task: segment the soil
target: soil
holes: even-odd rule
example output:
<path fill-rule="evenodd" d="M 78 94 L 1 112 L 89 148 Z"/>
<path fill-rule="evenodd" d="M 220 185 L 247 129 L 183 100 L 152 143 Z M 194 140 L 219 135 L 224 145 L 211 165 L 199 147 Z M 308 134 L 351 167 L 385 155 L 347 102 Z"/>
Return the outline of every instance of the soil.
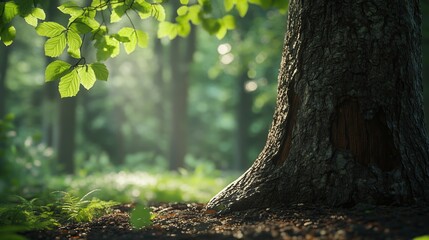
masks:
<path fill-rule="evenodd" d="M 429 235 L 429 204 L 425 204 L 409 206 L 376 206 L 360 204 L 350 208 L 330 208 L 322 206 L 300 204 L 284 207 L 250 210 L 221 215 L 211 210 L 205 210 L 203 204 L 193 203 L 166 203 L 153 205 L 150 209 L 157 215 L 151 226 L 141 229 L 133 229 L 129 222 L 129 213 L 133 208 L 132 204 L 118 206 L 113 212 L 89 223 L 72 224 L 66 225 L 54 230 L 26 232 L 25 236 L 30 239 L 107 239 L 111 240 L 120 239 L 126 240 L 141 239 L 201 239 L 205 240 L 242 239 L 255 239 L 259 240 L 276 239 L 411 239 L 418 236 Z"/>

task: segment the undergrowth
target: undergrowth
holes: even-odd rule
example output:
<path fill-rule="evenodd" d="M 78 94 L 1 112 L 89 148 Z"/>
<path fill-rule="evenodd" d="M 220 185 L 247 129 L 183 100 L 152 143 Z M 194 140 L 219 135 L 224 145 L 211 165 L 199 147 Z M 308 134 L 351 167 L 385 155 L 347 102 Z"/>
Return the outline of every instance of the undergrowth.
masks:
<path fill-rule="evenodd" d="M 41 199 L 35 198 L 28 200 L 20 196 L 14 196 L 14 202 L 0 204 L 0 239 L 19 239 L 19 235 L 15 232 L 25 231 L 47 229 L 51 229 L 66 223 L 77 222 L 88 222 L 94 219 L 110 212 L 113 206 L 119 204 L 112 201 L 103 201 L 97 198 L 89 199 L 89 196 L 97 190 L 94 190 L 89 192 L 82 197 L 78 197 L 68 192 L 56 192 L 52 193 L 50 198 L 46 199 Z M 8 238 L 4 238 L 4 236 L 9 236 Z"/>

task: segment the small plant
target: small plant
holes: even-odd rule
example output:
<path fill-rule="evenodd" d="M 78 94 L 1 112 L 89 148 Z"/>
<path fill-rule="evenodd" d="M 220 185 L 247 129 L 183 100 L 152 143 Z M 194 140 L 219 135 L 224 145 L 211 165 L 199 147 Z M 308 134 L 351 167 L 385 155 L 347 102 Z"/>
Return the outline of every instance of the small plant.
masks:
<path fill-rule="evenodd" d="M 96 217 L 98 217 L 109 212 L 111 207 L 118 204 L 118 203 L 111 201 L 106 202 L 98 199 L 97 198 L 93 198 L 90 200 L 87 199 L 91 194 L 100 190 L 96 189 L 87 193 L 83 197 L 79 198 L 67 192 L 58 192 L 62 194 L 62 196 L 58 204 L 60 206 L 61 210 L 68 218 L 67 220 L 71 220 L 77 222 L 85 222 L 92 221 Z"/>
<path fill-rule="evenodd" d="M 133 228 L 137 229 L 149 226 L 152 224 L 152 221 L 155 216 L 156 215 L 152 214 L 148 208 L 144 206 L 137 206 L 137 207 L 133 209 L 130 215 L 130 222 Z"/>

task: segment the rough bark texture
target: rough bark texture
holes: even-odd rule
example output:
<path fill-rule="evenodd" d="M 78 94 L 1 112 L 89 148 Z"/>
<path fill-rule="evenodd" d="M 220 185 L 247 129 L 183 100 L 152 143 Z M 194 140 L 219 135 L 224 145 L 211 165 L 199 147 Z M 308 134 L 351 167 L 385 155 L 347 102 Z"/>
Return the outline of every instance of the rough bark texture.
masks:
<path fill-rule="evenodd" d="M 376 204 L 405 203 L 429 199 L 429 169 L 427 133 L 424 127 L 422 104 L 420 29 L 421 19 L 418 0 L 404 1 L 353 0 L 337 1 L 297 1 L 290 1 L 288 25 L 279 77 L 277 105 L 272 124 L 265 147 L 251 168 L 238 179 L 227 187 L 209 202 L 208 207 L 223 210 L 233 210 L 282 204 L 305 202 L 316 202 L 334 205 L 350 205 L 360 202 Z"/>

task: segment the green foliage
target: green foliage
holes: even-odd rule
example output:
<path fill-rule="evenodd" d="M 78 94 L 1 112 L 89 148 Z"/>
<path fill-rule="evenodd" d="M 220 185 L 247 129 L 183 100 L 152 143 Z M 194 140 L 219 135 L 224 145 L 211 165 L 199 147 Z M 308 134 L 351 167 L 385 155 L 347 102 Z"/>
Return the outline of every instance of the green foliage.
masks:
<path fill-rule="evenodd" d="M 114 201 L 127 203 L 132 202 L 176 202 L 180 201 L 191 202 L 207 202 L 212 196 L 218 192 L 237 176 L 236 174 L 221 175 L 218 171 L 214 170 L 210 165 L 201 164 L 193 170 L 189 171 L 183 170 L 179 173 L 165 171 L 161 173 L 159 171 L 155 173 L 148 172 L 148 167 L 143 164 L 128 166 L 128 170 L 112 169 L 112 166 L 98 165 L 98 169 L 108 167 L 105 173 L 96 172 L 80 173 L 83 175 L 74 177 L 73 180 L 64 176 L 51 177 L 51 181 L 48 182 L 47 189 L 62 189 L 69 192 L 70 190 L 79 191 L 74 195 L 82 195 L 94 188 L 101 189 L 96 195 L 103 199 L 110 199 Z"/>
<path fill-rule="evenodd" d="M 24 231 L 28 228 L 21 226 L 7 225 L 5 226 L 0 226 L 0 240 L 24 240 L 28 239 L 22 236 L 18 233 Z"/>
<path fill-rule="evenodd" d="M 0 34 L 0 40 L 2 40 L 5 45 L 8 46 L 12 44 L 14 39 L 15 39 L 16 34 L 16 30 L 15 27 L 11 26 L 7 26 L 9 27 L 0 28 L 1 29 Z"/>
<path fill-rule="evenodd" d="M 67 216 L 67 220 L 70 220 L 76 222 L 87 222 L 91 221 L 96 217 L 98 217 L 109 212 L 111 207 L 118 204 L 118 203 L 112 201 L 106 202 L 107 201 L 102 201 L 96 198 L 93 198 L 90 200 L 87 199 L 90 195 L 96 191 L 100 191 L 97 189 L 89 192 L 80 198 L 77 197 L 68 192 L 59 192 L 62 196 L 57 204 L 61 207 L 61 212 Z"/>
<path fill-rule="evenodd" d="M 59 221 L 54 217 L 55 213 L 49 206 L 45 205 L 38 204 L 38 199 L 26 200 L 24 197 L 16 196 L 19 202 L 12 204 L 6 204 L 0 206 L 0 226 L 19 226 L 23 227 L 27 230 L 49 229 L 56 226 L 59 226 Z"/>
<path fill-rule="evenodd" d="M 154 216 L 147 207 L 138 205 L 140 206 L 135 207 L 130 214 L 130 222 L 133 228 L 137 229 L 149 226 L 152 224 L 152 220 L 154 217 Z"/>
<path fill-rule="evenodd" d="M 424 235 L 422 236 L 414 237 L 413 240 L 429 240 L 429 235 Z"/>
<path fill-rule="evenodd" d="M 1 20 L 0 25 L 0 40 L 7 46 L 11 44 L 15 38 L 16 30 L 11 24 L 13 19 L 17 16 L 21 16 L 30 25 L 36 28 L 38 34 L 47 38 L 44 45 L 45 55 L 54 58 L 61 56 L 67 47 L 67 54 L 74 59 L 85 60 L 86 56 L 82 56 L 82 50 L 83 39 L 87 34 L 94 43 L 97 61 L 103 61 L 118 56 L 120 52 L 120 45 L 123 45 L 127 54 L 134 52 L 137 46 L 143 48 L 147 47 L 149 38 L 147 33 L 135 27 L 129 14 L 136 14 L 142 19 L 153 18 L 159 22 L 158 33 L 158 38 L 167 37 L 172 39 L 178 36 L 184 37 L 188 35 L 191 30 L 191 24 L 200 25 L 211 34 L 220 39 L 224 38 L 228 30 L 235 29 L 235 18 L 229 12 L 235 7 L 241 17 L 245 16 L 249 7 L 249 3 L 267 7 L 275 6 L 280 9 L 287 8 L 287 0 L 272 0 L 268 1 L 254 0 L 224 0 L 225 12 L 219 17 L 215 17 L 211 1 L 203 0 L 192 2 L 185 0 L 180 1 L 181 6 L 176 10 L 177 16 L 174 23 L 166 21 L 166 12 L 164 8 L 164 1 L 131 0 L 92 0 L 90 5 L 82 6 L 73 1 L 68 1 L 57 7 L 64 15 L 68 16 L 68 23 L 64 26 L 56 22 L 51 21 L 39 23 L 39 20 L 44 20 L 46 16 L 42 8 L 37 7 L 37 2 L 20 0 L 0 3 Z M 94 74 L 98 74 L 89 67 L 91 65 L 85 65 L 85 70 L 80 67 L 72 69 L 60 77 L 59 89 L 61 97 L 68 97 L 75 96 L 79 90 L 79 83 L 89 90 L 95 82 Z M 112 28 L 108 25 L 122 21 L 124 19 L 128 19 L 131 26 L 122 28 L 115 33 L 108 33 Z M 105 17 L 108 13 L 110 17 L 108 22 Z M 54 80 L 50 77 L 47 81 Z"/>
<path fill-rule="evenodd" d="M 66 62 L 59 60 L 57 60 L 50 63 L 47 67 L 45 73 L 45 77 L 46 81 L 51 81 L 60 78 L 59 90 L 61 97 L 75 96 L 78 93 L 80 84 L 86 89 L 89 90 L 94 84 L 96 80 L 107 80 L 109 74 L 107 68 L 104 64 L 100 63 L 86 64 L 72 66 Z"/>
<path fill-rule="evenodd" d="M 50 177 L 51 171 L 53 169 L 51 165 L 52 161 L 52 149 L 51 149 L 40 143 L 40 135 L 37 134 L 23 136 L 18 135 L 16 130 L 12 122 L 14 118 L 13 115 L 8 115 L 5 119 L 0 121 L 0 162 L 1 166 L 0 173 L 0 196 L 12 193 L 18 191 L 21 193 L 29 193 L 42 184 Z"/>
<path fill-rule="evenodd" d="M 112 206 L 119 204 L 112 201 L 105 201 L 95 198 L 88 200 L 87 197 L 96 191 L 93 190 L 84 195 L 81 199 L 68 192 L 55 192 L 60 193 L 60 197 L 52 198 L 52 194 L 47 198 L 40 200 L 36 198 L 29 200 L 19 196 L 16 196 L 17 201 L 12 202 L 0 205 L 0 228 L 0 232 L 5 231 L 9 232 L 8 234 L 12 235 L 20 231 L 51 229 L 67 222 L 88 222 L 94 219 L 110 212 Z"/>

